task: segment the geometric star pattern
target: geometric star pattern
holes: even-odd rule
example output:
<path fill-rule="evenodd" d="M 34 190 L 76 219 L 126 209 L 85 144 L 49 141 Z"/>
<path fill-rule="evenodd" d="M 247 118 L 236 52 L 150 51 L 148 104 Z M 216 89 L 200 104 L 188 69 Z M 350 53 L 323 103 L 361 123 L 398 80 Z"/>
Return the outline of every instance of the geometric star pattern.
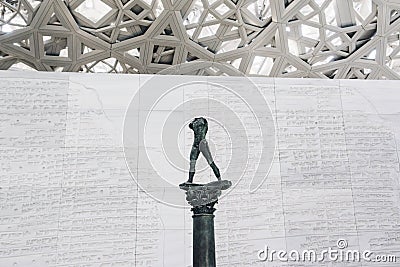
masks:
<path fill-rule="evenodd" d="M 43 71 L 136 73 L 152 74 L 161 73 L 166 69 L 179 63 L 181 74 L 204 75 L 239 75 L 302 78 L 382 79 L 400 79 L 400 1 L 393 0 L 177 0 L 0 0 L 0 69 L 12 69 L 26 68 Z"/>

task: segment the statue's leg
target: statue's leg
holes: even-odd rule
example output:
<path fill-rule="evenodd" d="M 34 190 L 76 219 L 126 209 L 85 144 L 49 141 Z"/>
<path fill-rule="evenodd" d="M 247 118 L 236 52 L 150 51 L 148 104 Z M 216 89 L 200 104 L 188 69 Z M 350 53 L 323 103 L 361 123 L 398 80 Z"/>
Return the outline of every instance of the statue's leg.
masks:
<path fill-rule="evenodd" d="M 218 180 L 221 180 L 219 169 L 216 165 L 215 162 L 212 162 L 210 165 L 210 166 L 212 169 L 214 173 L 214 174 Z"/>
<path fill-rule="evenodd" d="M 199 148 L 193 145 L 191 150 L 190 157 L 190 161 L 189 176 L 188 183 L 193 183 L 193 179 L 195 172 L 195 168 L 196 162 L 200 153 Z"/>
<path fill-rule="evenodd" d="M 220 177 L 220 173 L 218 168 L 213 160 L 208 144 L 208 143 L 204 138 L 202 141 L 201 139 L 199 146 L 200 150 L 205 158 L 212 169 L 214 173 L 218 180 L 222 179 Z"/>

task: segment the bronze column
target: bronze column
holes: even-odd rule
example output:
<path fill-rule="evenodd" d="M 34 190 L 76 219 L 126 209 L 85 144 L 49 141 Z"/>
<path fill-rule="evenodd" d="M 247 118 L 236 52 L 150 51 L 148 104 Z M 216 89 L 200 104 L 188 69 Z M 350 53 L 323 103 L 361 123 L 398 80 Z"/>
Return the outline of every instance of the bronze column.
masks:
<path fill-rule="evenodd" d="M 193 267 L 216 267 L 215 250 L 214 222 L 214 214 L 215 208 L 213 208 L 215 201 L 213 204 L 192 208 L 193 214 L 192 219 L 193 217 Z"/>
<path fill-rule="evenodd" d="M 195 184 L 189 183 L 181 184 L 180 188 L 186 191 L 186 199 L 191 206 L 193 222 L 193 267 L 215 267 L 216 265 L 214 225 L 214 212 L 215 210 L 214 205 L 218 202 L 218 198 L 221 194 L 221 190 L 226 190 L 231 186 L 231 182 L 226 180 L 217 181 L 206 184 Z"/>

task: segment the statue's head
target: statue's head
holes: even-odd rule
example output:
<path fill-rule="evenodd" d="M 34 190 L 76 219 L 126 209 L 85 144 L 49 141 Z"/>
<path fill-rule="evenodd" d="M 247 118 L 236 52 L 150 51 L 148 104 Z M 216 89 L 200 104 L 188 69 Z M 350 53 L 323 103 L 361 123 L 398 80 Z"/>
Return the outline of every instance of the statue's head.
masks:
<path fill-rule="evenodd" d="M 199 133 L 202 132 L 205 134 L 207 133 L 208 129 L 208 123 L 206 119 L 202 117 L 197 117 L 199 118 L 195 118 L 189 125 L 189 128 L 192 129 L 195 133 Z"/>

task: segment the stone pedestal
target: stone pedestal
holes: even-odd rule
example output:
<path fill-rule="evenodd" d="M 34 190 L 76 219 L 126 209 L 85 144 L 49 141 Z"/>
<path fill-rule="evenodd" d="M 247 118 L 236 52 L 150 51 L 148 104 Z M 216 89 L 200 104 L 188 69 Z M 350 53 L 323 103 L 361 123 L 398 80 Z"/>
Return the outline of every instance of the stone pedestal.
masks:
<path fill-rule="evenodd" d="M 215 209 L 214 206 L 218 201 L 218 197 L 221 195 L 222 191 L 227 189 L 231 186 L 231 182 L 226 180 L 217 181 L 206 184 L 191 184 L 185 183 L 180 185 L 181 189 L 186 191 L 186 199 L 192 207 L 193 217 L 193 267 L 216 267 L 215 250 L 214 223 L 214 214 Z"/>

